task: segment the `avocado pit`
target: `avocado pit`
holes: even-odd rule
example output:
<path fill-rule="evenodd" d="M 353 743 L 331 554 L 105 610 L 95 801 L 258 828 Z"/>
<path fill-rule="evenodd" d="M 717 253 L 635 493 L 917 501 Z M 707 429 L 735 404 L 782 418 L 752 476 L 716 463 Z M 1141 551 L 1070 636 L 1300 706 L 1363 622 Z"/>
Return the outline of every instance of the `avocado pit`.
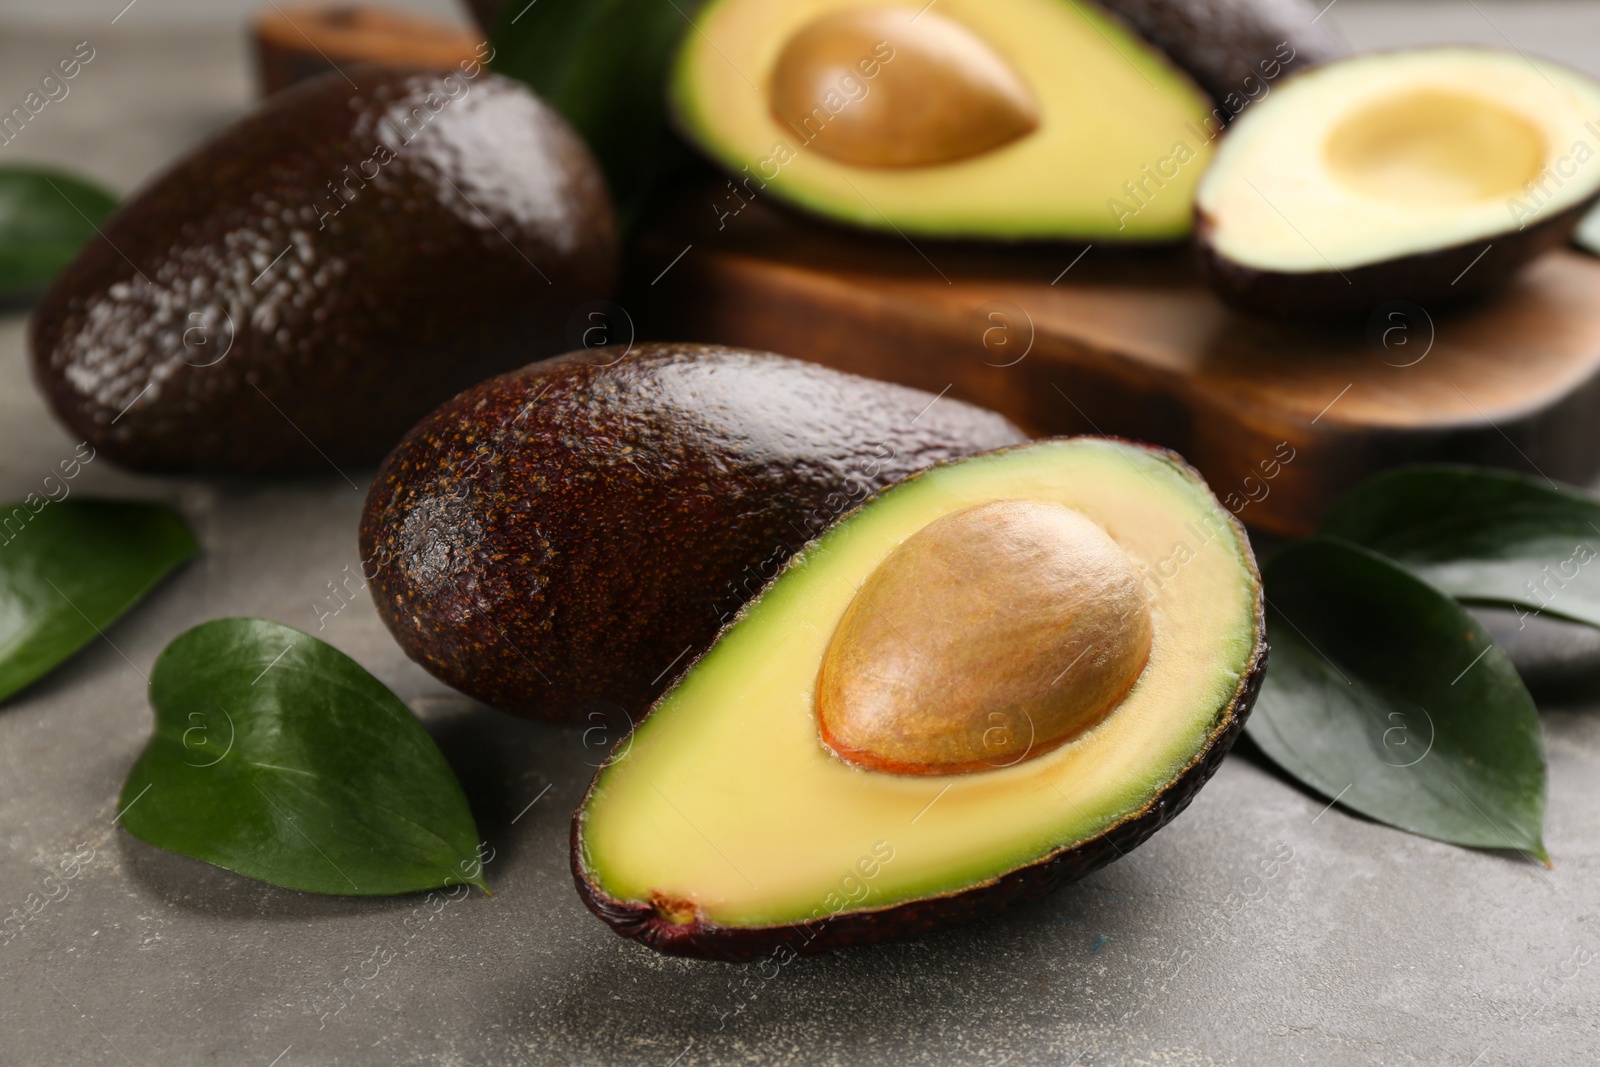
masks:
<path fill-rule="evenodd" d="M 910 536 L 878 565 L 851 600 L 828 645 L 818 677 L 816 707 L 822 742 L 843 760 L 871 770 L 920 775 L 965 773 L 1010 766 L 1050 750 L 1096 726 L 1119 704 L 1145 669 L 1153 638 L 1152 619 L 1134 565 L 1122 548 L 1097 523 L 1063 504 L 1033 499 L 1002 499 L 945 514 Z"/>
<path fill-rule="evenodd" d="M 988 152 L 1032 132 L 1039 124 L 1038 102 L 1014 69 L 983 39 L 961 23 L 931 11 L 896 7 L 842 8 L 816 18 L 796 31 L 782 47 L 772 74 L 769 100 L 773 115 L 818 153 L 843 163 L 867 167 L 915 167 L 949 163 Z"/>

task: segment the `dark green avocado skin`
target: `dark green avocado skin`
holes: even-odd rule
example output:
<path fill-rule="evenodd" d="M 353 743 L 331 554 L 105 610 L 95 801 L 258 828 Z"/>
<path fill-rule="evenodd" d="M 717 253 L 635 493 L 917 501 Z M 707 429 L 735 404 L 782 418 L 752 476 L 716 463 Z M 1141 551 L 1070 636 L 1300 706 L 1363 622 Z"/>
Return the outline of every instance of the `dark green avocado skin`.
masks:
<path fill-rule="evenodd" d="M 613 741 L 799 548 L 856 503 L 902 477 L 946 459 L 1022 442 L 1026 435 L 1001 416 L 961 402 L 771 354 L 713 346 L 660 344 L 579 352 L 494 378 L 454 398 L 418 423 L 385 461 L 371 489 L 361 523 L 361 549 L 379 613 L 408 655 L 444 682 L 485 703 L 527 718 L 606 725 Z"/>
<path fill-rule="evenodd" d="M 35 377 L 54 410 L 71 429 L 121 465 L 149 471 L 221 473 L 281 472 L 379 460 L 417 418 L 473 381 L 566 349 L 568 324 L 579 304 L 611 294 L 619 265 L 616 226 L 604 181 L 584 145 L 555 112 L 518 83 L 480 69 L 476 75 L 353 65 L 278 94 L 169 169 L 125 205 L 50 288 L 36 309 L 31 333 Z"/>
<path fill-rule="evenodd" d="M 1079 880 L 1127 854 L 1180 814 L 1217 769 L 1237 738 L 1258 693 L 1266 669 L 1267 648 L 1263 637 L 1258 643 L 1254 668 L 1246 675 L 1204 750 L 1193 763 L 1144 807 L 1101 835 L 960 893 L 907 902 L 879 910 L 847 912 L 811 923 L 733 929 L 699 921 L 682 925 L 669 922 L 647 905 L 616 900 L 597 887 L 583 868 L 581 830 L 582 807 L 574 817 L 571 835 L 571 856 L 575 884 L 585 905 L 617 933 L 642 942 L 662 954 L 742 963 L 765 957 L 782 961 L 790 955 L 805 956 L 930 933 L 977 920 L 1020 902 L 1040 897 Z"/>
<path fill-rule="evenodd" d="M 1307 0 L 1098 0 L 1099 5 L 1120 19 L 1186 71 L 1218 107 L 1215 117 L 1224 124 L 1286 73 L 1342 56 L 1350 50 L 1329 24 L 1319 20 L 1320 5 Z"/>
<path fill-rule="evenodd" d="M 1196 250 L 1201 275 L 1223 302 L 1247 314 L 1290 321 L 1360 321 L 1391 301 L 1406 300 L 1425 306 L 1453 305 L 1479 298 L 1506 286 L 1526 265 L 1545 253 L 1566 243 L 1585 213 L 1598 201 L 1594 197 L 1522 231 L 1511 230 L 1497 236 L 1342 270 L 1289 273 L 1252 268 L 1223 257 L 1211 243 L 1212 221 L 1203 212 L 1198 216 Z"/>
<path fill-rule="evenodd" d="M 1154 793 L 1146 803 L 1096 837 L 1056 851 L 991 880 L 954 893 L 905 902 L 880 909 L 845 911 L 813 922 L 757 927 L 727 927 L 699 920 L 689 923 L 673 923 L 647 904 L 615 899 L 597 885 L 586 868 L 583 826 L 590 799 L 601 776 L 597 775 L 572 819 L 569 842 L 571 867 L 578 894 L 590 911 L 618 933 L 668 955 L 743 963 L 764 958 L 781 964 L 792 958 L 927 934 L 978 920 L 1018 903 L 1041 897 L 1083 878 L 1136 849 L 1180 814 L 1218 769 L 1241 732 L 1264 681 L 1268 656 L 1262 583 L 1244 527 L 1230 515 L 1229 524 L 1245 552 L 1253 579 L 1255 644 L 1250 659 L 1228 703 L 1217 711 L 1205 746 L 1180 773 Z M 1144 446 L 1186 467 L 1181 457 L 1167 450 Z M 617 741 L 613 753 L 625 753 L 630 742 L 627 736 Z"/>

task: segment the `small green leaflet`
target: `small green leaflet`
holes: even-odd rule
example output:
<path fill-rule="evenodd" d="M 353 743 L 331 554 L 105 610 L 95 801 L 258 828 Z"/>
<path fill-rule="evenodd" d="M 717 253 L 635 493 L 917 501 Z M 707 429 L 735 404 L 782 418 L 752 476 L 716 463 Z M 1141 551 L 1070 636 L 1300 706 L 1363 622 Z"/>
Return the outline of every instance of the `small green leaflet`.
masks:
<path fill-rule="evenodd" d="M 92 184 L 57 171 L 28 166 L 0 166 L 0 296 L 14 296 L 42 289 L 77 253 L 117 204 L 116 197 Z"/>
<path fill-rule="evenodd" d="M 24 501 L 0 506 L 0 701 L 10 698 L 72 656 L 140 600 L 169 572 L 198 553 L 198 544 L 180 516 L 165 504 L 76 498 L 55 500 L 32 495 Z"/>
<path fill-rule="evenodd" d="M 1395 470 L 1368 481 L 1342 499 L 1323 522 L 1321 533 L 1358 543 L 1393 560 L 1442 591 L 1466 603 L 1513 608 L 1519 616 L 1541 614 L 1600 627 L 1600 504 L 1573 490 L 1553 486 L 1543 480 L 1506 471 L 1462 466 L 1417 466 Z"/>
<path fill-rule="evenodd" d="M 1321 536 L 1286 548 L 1266 566 L 1270 667 L 1246 730 L 1253 741 L 1289 774 L 1327 797 L 1383 823 L 1443 841 L 1475 847 L 1523 850 L 1548 863 L 1542 839 L 1547 773 L 1535 705 L 1506 656 L 1459 605 L 1397 565 L 1359 546 Z"/>
<path fill-rule="evenodd" d="M 485 887 L 474 818 L 450 765 L 408 708 L 360 665 L 331 646 L 298 630 L 260 618 L 226 618 L 202 624 L 177 637 L 155 662 L 149 686 L 156 727 L 148 746 L 130 773 L 121 795 L 122 825 L 152 845 L 283 887 L 327 894 L 392 895 L 463 883 Z"/>
<path fill-rule="evenodd" d="M 666 113 L 666 82 L 677 46 L 688 32 L 701 0 L 541 0 L 537 4 L 506 3 L 493 36 L 495 71 L 525 82 L 557 109 L 586 140 L 605 172 L 625 223 L 636 221 L 644 202 L 689 156 L 671 132 Z"/>

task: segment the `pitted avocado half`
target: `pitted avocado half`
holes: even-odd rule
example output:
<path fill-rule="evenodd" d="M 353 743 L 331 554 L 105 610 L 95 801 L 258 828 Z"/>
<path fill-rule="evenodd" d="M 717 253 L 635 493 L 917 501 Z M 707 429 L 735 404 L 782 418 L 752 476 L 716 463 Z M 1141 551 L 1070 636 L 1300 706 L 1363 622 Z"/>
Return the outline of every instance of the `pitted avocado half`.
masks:
<path fill-rule="evenodd" d="M 1077 879 L 1139 844 L 1180 810 L 1220 763 L 1253 701 L 1265 664 L 1261 589 L 1248 541 L 1193 470 L 1169 453 L 1104 438 L 1053 439 L 951 462 L 905 480 L 847 516 L 796 556 L 668 691 L 597 777 L 574 822 L 573 865 L 580 892 L 593 911 L 619 931 L 666 953 L 737 960 L 776 950 L 804 954 L 949 926 Z"/>
<path fill-rule="evenodd" d="M 1507 50 L 1449 47 L 1358 56 L 1295 76 L 1240 118 L 1225 138 L 1197 194 L 1202 261 L 1218 294 L 1241 309 L 1284 317 L 1366 316 L 1388 301 L 1432 302 L 1457 299 L 1492 289 L 1541 252 L 1564 243 L 1600 191 L 1600 160 L 1595 159 L 1600 117 L 1600 83 L 1574 70 Z"/>
<path fill-rule="evenodd" d="M 710 0 L 677 56 L 670 88 L 672 110 L 683 133 L 734 175 L 733 193 L 744 200 L 770 196 L 853 225 L 908 234 L 950 237 L 1147 241 L 1179 239 L 1191 230 L 1193 194 L 1221 128 L 1292 68 L 1341 51 L 1303 0 L 1100 0 L 944 0 L 936 6 L 913 0 Z"/>

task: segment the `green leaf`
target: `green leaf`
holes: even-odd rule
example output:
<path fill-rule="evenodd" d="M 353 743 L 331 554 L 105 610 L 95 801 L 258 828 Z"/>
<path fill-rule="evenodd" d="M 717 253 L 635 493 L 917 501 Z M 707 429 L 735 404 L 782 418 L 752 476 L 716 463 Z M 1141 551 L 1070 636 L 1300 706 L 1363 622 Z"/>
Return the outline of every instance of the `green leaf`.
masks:
<path fill-rule="evenodd" d="M 1600 627 L 1600 508 L 1600 504 L 1576 491 L 1513 472 L 1465 466 L 1416 466 L 1392 471 L 1366 482 L 1337 503 L 1322 525 L 1321 533 L 1363 545 L 1395 561 L 1440 590 L 1466 603 L 1516 608 L 1520 617 L 1539 613 Z"/>
<path fill-rule="evenodd" d="M 26 501 L 0 506 L 0 702 L 10 697 L 72 656 L 150 591 L 166 574 L 199 552 L 197 543 L 179 515 L 165 504 L 87 499 L 49 500 L 32 494 Z"/>
<path fill-rule="evenodd" d="M 666 82 L 673 58 L 702 0 L 541 0 L 531 5 L 514 0 L 506 4 L 491 40 L 495 50 L 492 66 L 498 72 L 525 82 L 566 117 L 587 142 L 603 168 L 626 225 L 636 218 L 645 201 L 689 155 L 670 130 L 666 109 Z"/>
<path fill-rule="evenodd" d="M 85 241 L 96 233 L 96 227 L 116 207 L 117 198 L 96 186 L 60 172 L 37 167 L 11 166 L 0 168 L 0 296 L 11 296 L 40 289 L 71 261 Z"/>
<path fill-rule="evenodd" d="M 1542 839 L 1547 777 L 1539 723 L 1532 700 L 1507 658 L 1462 607 L 1390 561 L 1350 543 L 1320 537 L 1285 548 L 1266 568 L 1270 667 L 1246 732 L 1287 773 L 1327 797 L 1378 821 L 1432 838 L 1467 846 L 1524 850 L 1548 862 Z"/>
<path fill-rule="evenodd" d="M 308 634 L 265 619 L 226 618 L 199 625 L 176 638 L 156 661 L 149 684 L 156 729 L 126 782 L 120 800 L 123 826 L 145 842 L 276 885 L 315 893 L 386 896 L 467 882 L 487 889 L 477 851 L 477 831 L 468 803 L 450 766 L 416 718 L 392 692 L 348 656 Z"/>

